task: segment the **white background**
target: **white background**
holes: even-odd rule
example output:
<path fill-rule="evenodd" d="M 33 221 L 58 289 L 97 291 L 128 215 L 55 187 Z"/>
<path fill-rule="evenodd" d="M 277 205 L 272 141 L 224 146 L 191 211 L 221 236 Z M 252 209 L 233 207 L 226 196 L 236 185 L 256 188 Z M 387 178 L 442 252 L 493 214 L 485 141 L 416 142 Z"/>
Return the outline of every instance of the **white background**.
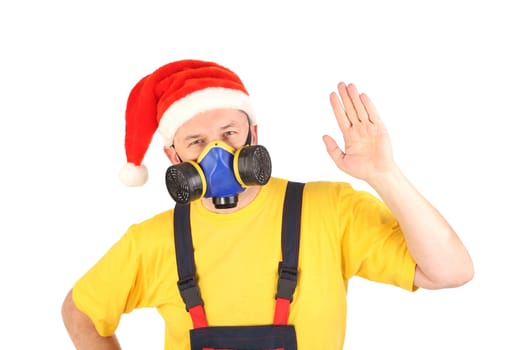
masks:
<path fill-rule="evenodd" d="M 353 82 L 373 99 L 390 133 L 397 162 L 413 183 L 450 221 L 470 251 L 477 271 L 474 280 L 459 289 L 410 292 L 353 278 L 350 284 L 346 349 L 467 349 L 472 348 L 517 349 L 516 318 L 518 312 L 516 278 L 517 210 L 516 131 L 518 87 L 517 12 L 512 1 L 356 1 L 258 2 L 222 1 L 13 1 L 0 4 L 0 218 L 0 349 L 73 349 L 60 317 L 61 302 L 72 284 L 122 235 L 128 226 L 173 205 L 162 182 L 167 163 L 160 140 L 154 139 L 144 161 L 150 170 L 149 184 L 137 189 L 125 188 L 116 177 L 124 161 L 124 112 L 127 95 L 137 80 L 169 61 L 186 58 L 213 60 L 234 69 L 246 83 L 258 114 L 260 141 L 271 152 L 274 175 L 304 181 L 317 179 L 350 181 L 359 189 L 369 188 L 336 169 L 326 152 L 321 137 L 325 133 L 340 137 L 327 97 L 339 81 Z M 155 310 L 140 310 L 124 317 L 117 332 L 124 349 L 163 349 L 163 324 Z"/>

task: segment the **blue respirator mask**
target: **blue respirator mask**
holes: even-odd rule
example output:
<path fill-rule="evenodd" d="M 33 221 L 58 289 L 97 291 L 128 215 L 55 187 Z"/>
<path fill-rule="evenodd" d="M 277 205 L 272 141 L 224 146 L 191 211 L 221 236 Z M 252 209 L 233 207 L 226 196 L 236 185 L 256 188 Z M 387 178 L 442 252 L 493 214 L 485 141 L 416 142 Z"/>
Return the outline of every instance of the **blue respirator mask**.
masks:
<path fill-rule="evenodd" d="M 216 208 L 220 209 L 236 207 L 238 200 L 238 194 L 244 191 L 249 186 L 266 184 L 271 177 L 271 159 L 265 147 L 258 145 L 246 145 L 236 150 L 222 141 L 214 141 L 207 145 L 196 161 L 187 161 L 167 168 L 165 179 L 168 192 L 177 203 L 186 204 L 202 197 L 211 198 Z"/>

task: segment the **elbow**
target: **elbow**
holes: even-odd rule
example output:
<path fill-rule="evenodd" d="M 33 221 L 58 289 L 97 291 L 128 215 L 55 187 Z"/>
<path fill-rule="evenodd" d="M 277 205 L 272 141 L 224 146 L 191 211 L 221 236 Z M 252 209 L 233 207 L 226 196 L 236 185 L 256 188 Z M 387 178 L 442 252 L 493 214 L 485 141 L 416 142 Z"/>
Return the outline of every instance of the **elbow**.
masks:
<path fill-rule="evenodd" d="M 466 284 L 472 280 L 474 276 L 473 270 L 472 272 L 467 271 L 465 272 L 459 272 L 454 274 L 450 274 L 439 280 L 435 283 L 435 289 L 454 288 L 460 287 Z"/>
<path fill-rule="evenodd" d="M 456 264 L 454 264 L 455 267 L 450 270 L 450 281 L 451 287 L 458 287 L 464 285 L 469 282 L 474 278 L 474 268 L 472 260 L 470 256 L 466 250 L 465 254 L 460 255 L 462 258 L 459 257 Z"/>
<path fill-rule="evenodd" d="M 462 286 L 466 284 L 471 281 L 474 277 L 474 268 L 471 259 L 468 259 L 465 263 L 457 265 L 457 267 L 453 268 L 448 271 L 444 273 L 442 278 L 439 278 L 439 285 L 443 288 L 454 288 Z"/>
<path fill-rule="evenodd" d="M 474 276 L 474 269 L 471 259 L 467 259 L 464 263 L 451 264 L 443 268 L 425 271 L 418 265 L 416 268 L 415 285 L 427 289 L 437 289 L 454 288 L 462 286 L 466 284 L 472 280 Z"/>
<path fill-rule="evenodd" d="M 431 282 L 433 289 L 450 288 L 454 288 L 462 286 L 471 281 L 474 277 L 474 269 L 473 262 L 470 255 L 464 246 L 460 242 L 458 239 L 456 239 L 448 245 L 443 247 L 440 253 L 436 254 L 433 259 L 427 261 L 427 267 L 426 271 L 423 271 L 429 282 Z"/>
<path fill-rule="evenodd" d="M 464 285 L 469 282 L 474 278 L 474 269 L 473 264 L 470 259 L 470 261 L 460 268 L 458 270 L 456 274 L 455 273 L 455 277 L 452 281 L 452 287 L 458 287 Z"/>

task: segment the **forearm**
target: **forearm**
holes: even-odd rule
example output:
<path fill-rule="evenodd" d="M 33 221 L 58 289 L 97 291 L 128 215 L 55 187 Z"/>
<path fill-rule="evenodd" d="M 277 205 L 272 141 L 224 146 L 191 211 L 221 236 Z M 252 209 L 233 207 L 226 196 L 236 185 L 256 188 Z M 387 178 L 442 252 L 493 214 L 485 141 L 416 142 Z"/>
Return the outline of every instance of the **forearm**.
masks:
<path fill-rule="evenodd" d="M 399 169 L 396 167 L 391 171 L 372 179 L 369 183 L 387 205 L 399 223 L 404 235 L 409 250 L 419 269 L 435 287 L 444 287 L 461 285 L 471 279 L 473 272 L 472 261 L 462 242 L 449 224 L 444 218 L 413 186 Z"/>

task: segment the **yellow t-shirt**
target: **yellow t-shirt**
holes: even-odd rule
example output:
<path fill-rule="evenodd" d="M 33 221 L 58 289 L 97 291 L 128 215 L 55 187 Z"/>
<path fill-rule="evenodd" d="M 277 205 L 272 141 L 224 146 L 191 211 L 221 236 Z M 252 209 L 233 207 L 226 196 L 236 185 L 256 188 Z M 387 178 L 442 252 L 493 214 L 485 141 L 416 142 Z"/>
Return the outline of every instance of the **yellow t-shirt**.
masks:
<path fill-rule="evenodd" d="M 347 281 L 353 276 L 360 276 L 378 282 L 392 284 L 411 291 L 415 290 L 414 284 L 415 264 L 407 249 L 399 226 L 385 205 L 370 193 L 356 190 L 346 183 L 322 182 L 308 182 L 305 187 L 303 199 L 299 264 L 299 279 L 290 309 L 289 322 L 295 326 L 299 350 L 342 350 L 345 334 Z M 272 324 L 274 313 L 278 263 L 281 259 L 281 234 L 282 212 L 286 180 L 271 178 L 251 204 L 232 214 L 218 214 L 207 211 L 198 200 L 191 204 L 191 222 L 197 274 L 209 326 Z M 136 308 L 153 307 L 158 309 L 166 324 L 165 349 L 190 350 L 189 337 L 192 322 L 177 288 L 177 273 L 173 234 L 173 212 L 169 210 L 138 224 L 132 225 L 124 235 L 73 287 L 73 299 L 78 308 L 90 317 L 99 333 L 106 336 L 114 334 L 122 315 Z"/>

